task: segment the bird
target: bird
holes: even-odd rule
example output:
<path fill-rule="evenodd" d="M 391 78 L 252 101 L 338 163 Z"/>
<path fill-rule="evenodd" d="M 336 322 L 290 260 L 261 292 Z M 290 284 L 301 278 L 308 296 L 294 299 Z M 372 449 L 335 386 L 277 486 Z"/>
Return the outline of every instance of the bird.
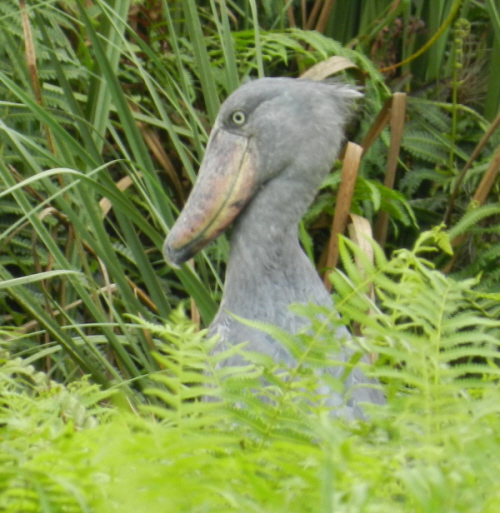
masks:
<path fill-rule="evenodd" d="M 312 303 L 334 309 L 334 304 L 315 268 L 301 247 L 298 236 L 298 225 L 336 159 L 344 139 L 344 125 L 350 113 L 353 100 L 362 95 L 354 88 L 344 83 L 278 77 L 256 79 L 239 86 L 222 104 L 211 132 L 196 181 L 184 207 L 165 240 L 163 251 L 166 262 L 175 267 L 187 261 L 232 225 L 228 262 L 220 307 L 209 328 L 209 335 L 219 335 L 215 353 L 233 345 L 247 342 L 246 349 L 269 356 L 276 363 L 292 366 L 295 360 L 285 347 L 267 333 L 241 322 L 238 318 L 272 324 L 293 335 L 306 326 L 307 319 L 290 310 L 290 305 Z M 384 404 L 385 399 L 375 379 L 367 377 L 357 366 L 344 381 L 344 393 L 329 391 L 327 405 L 332 407 L 333 415 L 353 419 L 366 419 L 361 403 Z M 346 362 L 353 353 L 343 345 L 335 359 Z M 339 379 L 345 369 L 341 364 L 324 370 Z M 336 328 L 335 337 L 344 340 L 351 336 L 345 327 Z M 237 357 L 231 357 L 223 364 L 230 365 L 241 363 Z"/>

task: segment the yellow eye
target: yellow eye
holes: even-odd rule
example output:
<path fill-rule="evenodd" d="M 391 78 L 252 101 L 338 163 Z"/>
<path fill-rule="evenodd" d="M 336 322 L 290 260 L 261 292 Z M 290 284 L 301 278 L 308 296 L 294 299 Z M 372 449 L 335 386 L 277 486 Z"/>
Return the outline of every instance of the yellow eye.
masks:
<path fill-rule="evenodd" d="M 243 125 L 246 121 L 246 116 L 244 112 L 240 110 L 239 110 L 232 113 L 231 118 L 232 122 L 237 125 Z"/>

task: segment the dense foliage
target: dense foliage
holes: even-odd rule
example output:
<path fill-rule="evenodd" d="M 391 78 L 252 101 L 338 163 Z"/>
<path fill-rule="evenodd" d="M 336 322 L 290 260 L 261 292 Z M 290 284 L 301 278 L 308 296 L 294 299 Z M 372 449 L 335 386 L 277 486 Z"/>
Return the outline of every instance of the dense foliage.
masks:
<path fill-rule="evenodd" d="M 353 256 L 364 257 L 346 241 L 342 253 L 348 274 L 336 273 L 337 305 L 344 319 L 366 323 L 365 336 L 351 343 L 357 351 L 378 350 L 381 356 L 371 372 L 384 380 L 389 404 L 366 409 L 371 417 L 363 422 L 334 421 L 321 403 L 314 369 L 330 364 L 333 326 L 330 311 L 319 322 L 318 307 L 300 307 L 312 319 L 315 335 L 300 333 L 295 338 L 264 326 L 289 346 L 303 345 L 306 350 L 294 369 L 281 368 L 237 346 L 229 351 L 246 355 L 249 364 L 239 368 L 217 370 L 217 361 L 228 355 L 208 356 L 211 343 L 177 311 L 165 326 L 138 323 L 134 329 L 149 329 L 158 348 L 155 357 L 165 370 L 156 374 L 147 395 L 160 400 L 131 412 L 119 390 L 103 392 L 83 379 L 65 387 L 36 372 L 27 362 L 4 355 L 0 375 L 3 396 L 0 416 L 2 427 L 0 486 L 0 506 L 5 512 L 32 511 L 222 511 L 401 512 L 493 512 L 497 509 L 500 450 L 498 435 L 500 427 L 497 355 L 500 329 L 500 297 L 484 297 L 471 282 L 456 282 L 431 268 L 418 254 L 428 252 L 439 233 L 424 233 L 414 251 L 402 250 L 389 261 L 378 248 L 375 266 L 366 263 L 362 272 L 354 264 Z M 375 282 L 381 308 L 367 318 L 366 282 Z M 223 402 L 201 402 L 201 395 L 219 396 Z M 269 402 L 258 401 L 252 391 L 258 386 Z M 111 397 L 115 406 L 102 407 L 102 400 Z M 259 379 L 265 375 L 267 387 Z"/>
<path fill-rule="evenodd" d="M 351 2 L 222 0 L 218 1 L 6 0 L 0 2 L 0 322 L 2 345 L 0 380 L 0 511 L 205 511 L 494 512 L 498 498 L 498 373 L 500 253 L 499 150 L 500 11 L 494 0 L 356 0 Z M 295 369 L 279 369 L 257 355 L 248 355 L 249 365 L 222 376 L 197 325 L 208 326 L 219 300 L 228 245 L 224 236 L 180 271 L 165 267 L 161 245 L 195 178 L 210 127 L 224 98 L 245 79 L 260 76 L 297 76 L 332 57 L 342 57 L 355 66 L 341 66 L 340 77 L 363 88 L 364 95 L 347 129 L 349 139 L 362 145 L 375 134 L 361 161 L 350 210 L 378 226 L 381 213 L 388 218 L 388 236 L 373 246 L 374 262 L 347 239 L 340 243 L 340 269 L 332 277 L 341 322 L 309 307 L 300 308 L 311 320 L 314 331 L 291 337 L 265 325 L 284 345 L 308 347 Z M 365 371 L 379 376 L 389 401 L 385 408 L 371 409 L 369 421 L 352 423 L 330 418 L 320 405 L 313 368 L 324 365 L 336 343 L 329 334 L 335 322 L 346 323 L 363 336 L 352 342 L 358 356 L 366 351 L 380 355 L 375 366 Z M 340 177 L 339 163 L 329 176 L 300 228 L 301 242 L 321 272 L 328 258 L 328 240 Z M 406 92 L 401 126 L 384 127 L 394 106 L 392 94 Z M 397 167 L 394 183 L 383 183 L 392 159 Z M 257 386 L 270 400 L 264 404 L 249 392 Z M 223 398 L 217 403 L 198 400 L 206 394 Z M 196 326 L 184 319 L 187 310 Z"/>

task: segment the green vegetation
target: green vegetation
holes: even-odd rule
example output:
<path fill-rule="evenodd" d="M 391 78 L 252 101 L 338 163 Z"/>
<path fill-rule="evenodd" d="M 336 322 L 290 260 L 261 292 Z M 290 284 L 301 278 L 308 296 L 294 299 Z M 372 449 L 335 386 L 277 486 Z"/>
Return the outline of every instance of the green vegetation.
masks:
<path fill-rule="evenodd" d="M 156 374 L 146 396 L 159 400 L 132 412 L 119 390 L 103 392 L 83 379 L 65 387 L 50 381 L 20 359 L 4 358 L 0 374 L 2 388 L 0 498 L 1 511 L 132 511 L 205 511 L 416 512 L 495 512 L 497 507 L 500 446 L 497 436 L 500 428 L 497 355 L 499 340 L 499 298 L 478 293 L 470 281 L 457 282 L 432 269 L 418 254 L 427 252 L 440 234 L 423 233 L 414 251 L 402 250 L 389 261 L 378 248 L 375 266 L 366 262 L 363 273 L 353 264 L 353 255 L 363 259 L 358 248 L 345 241 L 341 252 L 348 272 L 334 274 L 339 310 L 345 319 L 366 323 L 366 336 L 352 343 L 355 350 L 377 350 L 381 355 L 372 373 L 386 381 L 388 405 L 369 408 L 370 419 L 360 424 L 331 418 L 318 397 L 316 375 L 310 370 L 326 365 L 332 350 L 332 319 L 318 321 L 318 307 L 300 307 L 312 319 L 315 335 L 298 334 L 295 338 L 267 327 L 288 346 L 303 344 L 306 349 L 295 369 L 279 368 L 257 355 L 246 354 L 250 364 L 240 368 L 216 370 L 217 360 L 228 355 L 208 356 L 211 343 L 176 311 L 165 326 L 143 324 L 129 325 L 136 330 L 147 328 L 158 350 L 154 357 L 165 370 Z M 369 306 L 364 291 L 368 282 L 375 282 L 381 307 L 369 317 L 364 313 Z M 219 396 L 224 402 L 199 402 L 201 395 Z M 254 397 L 255 386 L 270 400 L 265 404 Z M 114 399 L 114 406 L 102 407 L 105 397 Z M 258 378 L 263 375 L 270 383 L 264 388 Z M 244 351 L 238 346 L 230 352 Z"/>
<path fill-rule="evenodd" d="M 6 0 L 0 3 L 0 324 L 2 344 L 0 379 L 0 512 L 127 511 L 496 512 L 498 500 L 499 421 L 498 346 L 500 341 L 499 130 L 500 11 L 494 0 L 356 0 L 352 2 L 223 0 L 218 1 Z M 382 248 L 374 244 L 375 263 L 347 239 L 340 242 L 341 267 L 332 276 L 341 321 L 320 322 L 315 308 L 300 307 L 313 323 L 313 334 L 296 335 L 307 350 L 295 369 L 279 369 L 257 355 L 248 355 L 249 365 L 224 376 L 208 353 L 210 344 L 182 312 L 208 326 L 219 300 L 228 245 L 223 237 L 179 271 L 166 268 L 161 252 L 164 237 L 185 200 L 197 170 L 210 127 L 224 98 L 249 76 L 296 76 L 332 56 L 346 57 L 358 67 L 341 71 L 343 79 L 364 87 L 365 95 L 347 130 L 349 140 L 361 143 L 393 92 L 408 94 L 395 185 L 382 186 L 394 131 L 385 128 L 362 157 L 351 210 L 375 224 L 381 210 L 389 217 L 388 239 Z M 363 335 L 352 342 L 358 357 L 364 350 L 380 355 L 370 372 L 381 379 L 389 404 L 370 410 L 370 419 L 362 423 L 331 419 L 320 405 L 314 368 L 324 365 L 332 351 L 331 323 L 357 325 Z M 323 268 L 340 172 L 335 167 L 301 227 L 301 238 L 310 256 Z M 271 400 L 263 404 L 249 392 L 257 386 Z M 275 332 L 283 343 L 296 347 L 297 339 Z M 198 401 L 206 394 L 222 398 L 214 403 Z M 271 384 L 262 389 L 261 375 Z"/>

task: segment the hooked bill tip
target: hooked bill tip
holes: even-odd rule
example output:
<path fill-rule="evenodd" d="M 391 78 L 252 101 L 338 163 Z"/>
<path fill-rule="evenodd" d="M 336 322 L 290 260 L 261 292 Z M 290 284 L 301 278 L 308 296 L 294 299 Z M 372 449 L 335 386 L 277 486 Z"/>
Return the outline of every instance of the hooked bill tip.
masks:
<path fill-rule="evenodd" d="M 185 259 L 182 259 L 182 255 L 181 252 L 177 251 L 171 247 L 168 238 L 165 241 L 163 248 L 163 255 L 166 262 L 169 266 L 175 269 L 180 269 L 180 265 L 185 262 Z"/>
<path fill-rule="evenodd" d="M 165 260 L 169 266 L 175 269 L 180 269 L 180 266 L 196 255 L 209 241 L 205 241 L 202 239 L 196 238 L 187 244 L 176 247 L 177 238 L 176 233 L 171 231 L 171 232 L 167 237 L 163 246 L 163 255 Z"/>

